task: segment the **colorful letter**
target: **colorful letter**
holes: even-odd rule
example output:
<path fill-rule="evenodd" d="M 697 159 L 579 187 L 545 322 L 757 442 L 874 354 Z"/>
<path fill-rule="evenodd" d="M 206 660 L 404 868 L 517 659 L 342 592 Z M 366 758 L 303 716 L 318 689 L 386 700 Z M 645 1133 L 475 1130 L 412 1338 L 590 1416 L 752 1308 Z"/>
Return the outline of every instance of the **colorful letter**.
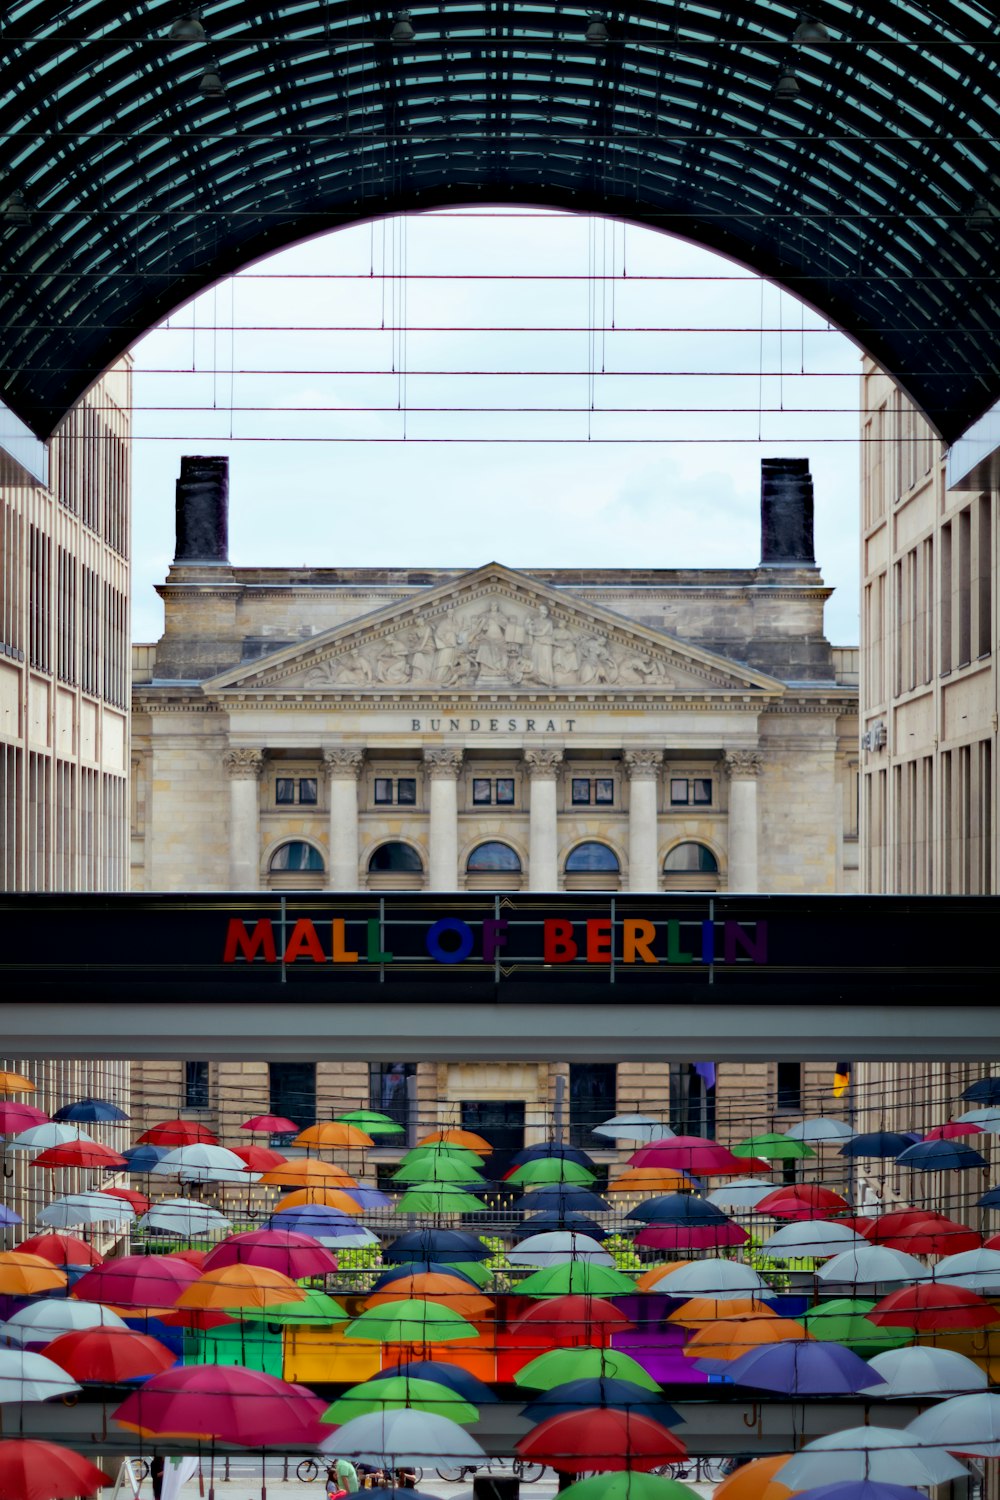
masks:
<path fill-rule="evenodd" d="M 548 964 L 566 963 L 576 958 L 578 950 L 572 935 L 572 922 L 566 919 L 547 919 L 544 923 L 544 962 Z"/>
<path fill-rule="evenodd" d="M 667 962 L 673 964 L 687 964 L 693 962 L 693 955 L 688 952 L 682 951 L 680 947 L 680 923 L 674 919 L 667 922 Z"/>
<path fill-rule="evenodd" d="M 495 959 L 498 950 L 506 946 L 507 938 L 508 921 L 497 919 L 484 919 L 482 926 L 483 940 L 483 958 L 488 963 L 492 963 Z"/>
<path fill-rule="evenodd" d="M 255 960 L 259 950 L 264 961 L 268 963 L 277 963 L 277 957 L 272 922 L 268 919 L 261 919 L 255 923 L 253 933 L 249 934 L 242 920 L 231 918 L 229 922 L 224 951 L 223 962 L 229 964 L 235 962 L 238 952 L 247 962 Z"/>
<path fill-rule="evenodd" d="M 367 963 L 372 964 L 388 963 L 393 961 L 393 953 L 381 950 L 380 941 L 380 921 L 376 918 L 367 920 Z"/>
<path fill-rule="evenodd" d="M 611 918 L 606 919 L 590 919 L 586 921 L 587 944 L 586 954 L 588 963 L 610 964 L 612 957 L 612 943 L 613 939 Z"/>
<path fill-rule="evenodd" d="M 309 956 L 314 962 L 323 963 L 327 960 L 312 920 L 300 919 L 293 929 L 284 953 L 283 961 L 287 964 L 304 955 Z"/>
<path fill-rule="evenodd" d="M 657 964 L 658 960 L 650 946 L 655 936 L 655 927 L 653 922 L 642 919 L 628 919 L 623 922 L 623 960 L 625 964 L 633 964 L 639 960 L 646 964 Z"/>
<path fill-rule="evenodd" d="M 359 958 L 358 952 L 345 950 L 345 918 L 333 918 L 332 923 L 332 945 L 331 960 L 335 963 L 357 963 Z"/>
<path fill-rule="evenodd" d="M 724 954 L 726 964 L 737 962 L 738 948 L 754 964 L 767 964 L 767 922 L 763 920 L 755 923 L 755 933 L 752 937 L 739 922 L 726 920 L 724 930 Z"/>
<path fill-rule="evenodd" d="M 472 930 L 468 924 L 458 919 L 444 918 L 434 923 L 428 930 L 425 941 L 428 952 L 432 958 L 441 963 L 452 964 L 463 962 L 471 953 L 474 942 Z M 459 946 L 446 948 L 441 945 L 441 936 L 446 933 L 456 934 Z"/>

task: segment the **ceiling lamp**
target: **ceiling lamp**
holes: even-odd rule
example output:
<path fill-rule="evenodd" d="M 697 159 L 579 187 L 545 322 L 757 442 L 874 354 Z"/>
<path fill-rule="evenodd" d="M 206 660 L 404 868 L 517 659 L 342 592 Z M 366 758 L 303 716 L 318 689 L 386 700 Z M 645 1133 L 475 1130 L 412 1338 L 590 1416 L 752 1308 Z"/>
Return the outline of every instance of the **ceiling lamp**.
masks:
<path fill-rule="evenodd" d="M 411 43 L 415 40 L 416 34 L 411 22 L 411 13 L 407 10 L 401 10 L 396 13 L 395 21 L 390 34 L 391 42 L 398 45 L 403 45 Z"/>
<path fill-rule="evenodd" d="M 775 85 L 774 90 L 775 97 L 781 99 L 793 99 L 798 97 L 801 91 L 795 73 L 787 68 L 780 76 Z"/>
<path fill-rule="evenodd" d="M 222 97 L 226 93 L 225 85 L 220 75 L 214 66 L 208 65 L 204 71 L 198 85 L 199 91 L 203 96 L 211 98 Z"/>
<path fill-rule="evenodd" d="M 972 208 L 965 220 L 965 227 L 966 231 L 992 233 L 996 226 L 999 215 L 990 203 L 979 194 L 975 200 Z"/>
<path fill-rule="evenodd" d="M 828 30 L 822 23 L 810 17 L 802 17 L 793 35 L 793 39 L 795 43 L 808 45 L 824 43 L 830 40 Z"/>
<path fill-rule="evenodd" d="M 4 205 L 2 213 L 2 220 L 4 224 L 15 225 L 25 225 L 30 223 L 31 215 L 26 201 L 22 191 L 14 191 L 8 197 Z"/>
<path fill-rule="evenodd" d="M 585 41 L 592 46 L 605 46 L 609 40 L 609 35 L 606 22 L 606 16 L 598 11 L 590 14 L 589 22 L 585 34 Z"/>
<path fill-rule="evenodd" d="M 200 42 L 205 40 L 206 34 L 203 26 L 197 15 L 192 14 L 176 20 L 172 26 L 169 35 L 169 40 L 189 42 Z"/>

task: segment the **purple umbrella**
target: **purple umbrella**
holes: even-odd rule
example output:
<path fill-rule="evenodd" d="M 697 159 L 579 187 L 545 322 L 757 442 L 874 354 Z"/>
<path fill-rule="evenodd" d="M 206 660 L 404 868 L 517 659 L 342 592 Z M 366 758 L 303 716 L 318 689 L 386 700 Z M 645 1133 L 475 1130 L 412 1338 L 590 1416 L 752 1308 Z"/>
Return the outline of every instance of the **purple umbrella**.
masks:
<path fill-rule="evenodd" d="M 865 1479 L 863 1480 L 841 1481 L 800 1491 L 795 1500 L 925 1500 L 922 1492 L 905 1486 Z"/>
<path fill-rule="evenodd" d="M 22 1222 L 21 1216 L 5 1205 L 0 1204 L 0 1228 L 16 1225 Z"/>
<path fill-rule="evenodd" d="M 852 1394 L 872 1387 L 872 1366 L 840 1344 L 810 1340 L 790 1340 L 753 1349 L 728 1364 L 726 1375 L 733 1383 L 786 1395 L 807 1395 L 828 1396 Z"/>

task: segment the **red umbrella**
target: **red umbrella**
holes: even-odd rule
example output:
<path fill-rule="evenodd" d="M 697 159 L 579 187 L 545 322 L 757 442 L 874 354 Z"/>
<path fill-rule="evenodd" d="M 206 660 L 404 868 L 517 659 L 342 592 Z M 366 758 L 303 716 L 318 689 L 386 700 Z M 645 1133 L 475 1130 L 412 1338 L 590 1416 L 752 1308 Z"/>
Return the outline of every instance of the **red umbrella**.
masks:
<path fill-rule="evenodd" d="M 101 1326 L 65 1332 L 45 1347 L 45 1357 L 52 1360 L 79 1382 L 116 1383 L 158 1374 L 173 1366 L 176 1355 L 155 1338 L 124 1328 Z"/>
<path fill-rule="evenodd" d="M 31 1163 L 33 1167 L 50 1168 L 67 1168 L 102 1169 L 123 1167 L 127 1165 L 125 1157 L 99 1142 L 76 1139 L 45 1149 L 36 1156 Z"/>
<path fill-rule="evenodd" d="M 517 1442 L 514 1448 L 519 1456 L 549 1465 L 561 1472 L 578 1473 L 594 1470 L 648 1470 L 686 1456 L 686 1446 L 662 1425 L 632 1408 L 594 1407 L 550 1417 Z"/>
<path fill-rule="evenodd" d="M 166 1252 L 167 1257 L 184 1261 L 197 1268 L 201 1272 L 204 1268 L 209 1252 L 204 1250 L 192 1249 L 179 1249 Z"/>
<path fill-rule="evenodd" d="M 42 1110 L 36 1106 L 0 1099 L 0 1134 L 14 1134 L 49 1120 L 49 1116 Z"/>
<path fill-rule="evenodd" d="M 136 1190 L 123 1187 L 109 1187 L 101 1190 L 106 1196 L 118 1198 L 130 1204 L 138 1217 L 148 1211 L 151 1206 L 151 1201 L 149 1197 Z"/>
<path fill-rule="evenodd" d="M 231 1148 L 234 1154 L 244 1162 L 248 1170 L 264 1172 L 284 1163 L 287 1159 L 284 1155 L 270 1148 L 252 1144 L 246 1146 Z"/>
<path fill-rule="evenodd" d="M 813 1183 L 780 1186 L 755 1204 L 754 1212 L 777 1218 L 803 1221 L 829 1217 L 848 1207 L 846 1200 L 839 1193 Z"/>
<path fill-rule="evenodd" d="M 167 1436 L 192 1439 L 216 1439 L 256 1448 L 275 1443 L 312 1446 L 329 1434 L 329 1426 L 320 1426 L 320 1418 L 328 1403 L 297 1387 L 259 1371 L 233 1366 L 179 1366 L 153 1377 L 124 1401 L 114 1414 L 117 1424 L 148 1437 Z"/>
<path fill-rule="evenodd" d="M 138 1137 L 138 1143 L 177 1147 L 195 1143 L 218 1144 L 218 1137 L 203 1125 L 189 1120 L 176 1119 L 158 1123 Z"/>
<path fill-rule="evenodd" d="M 695 1136 L 677 1136 L 643 1146 L 629 1158 L 629 1164 L 636 1167 L 651 1166 L 675 1168 L 696 1176 L 719 1175 L 743 1175 L 757 1171 L 770 1172 L 772 1167 L 766 1162 L 753 1158 L 737 1158 L 725 1147 L 709 1139 Z"/>
<path fill-rule="evenodd" d="M 841 1225 L 869 1238 L 877 1225 L 877 1220 L 873 1217 L 854 1215 L 838 1216 L 836 1222 Z"/>
<path fill-rule="evenodd" d="M 286 1118 L 270 1114 L 265 1114 L 250 1118 L 242 1124 L 241 1128 L 254 1133 L 281 1134 L 297 1134 L 301 1127 L 296 1123 Z"/>
<path fill-rule="evenodd" d="M 602 1343 L 610 1342 L 611 1333 L 634 1328 L 634 1324 L 609 1300 L 580 1293 L 570 1293 L 536 1302 L 510 1323 L 510 1332 L 523 1338 L 533 1346 L 567 1347 L 592 1344 L 595 1338 Z"/>
<path fill-rule="evenodd" d="M 223 1325 L 236 1323 L 237 1319 L 222 1311 L 203 1309 L 175 1309 L 168 1312 L 164 1312 L 159 1315 L 158 1321 L 168 1326 L 182 1327 L 198 1331 L 206 1331 Z"/>
<path fill-rule="evenodd" d="M 78 1497 L 92 1497 L 101 1488 L 114 1482 L 112 1477 L 73 1451 L 53 1443 L 36 1440 L 9 1439 L 0 1443 L 0 1493 L 4 1500 L 74 1500 Z"/>
<path fill-rule="evenodd" d="M 971 1122 L 950 1121 L 935 1127 L 925 1133 L 923 1140 L 946 1140 L 984 1133 L 982 1127 Z"/>
<path fill-rule="evenodd" d="M 980 1235 L 969 1227 L 929 1210 L 910 1209 L 884 1215 L 877 1219 L 867 1238 L 873 1243 L 903 1250 L 911 1254 L 949 1254 L 979 1248 L 982 1242 Z"/>
<path fill-rule="evenodd" d="M 77 1299 L 109 1304 L 116 1307 L 143 1309 L 172 1308 L 183 1291 L 200 1277 L 200 1270 L 184 1261 L 165 1255 L 131 1255 L 107 1261 L 102 1266 L 90 1271 L 77 1282 L 73 1290 Z"/>
<path fill-rule="evenodd" d="M 100 1266 L 105 1258 L 84 1240 L 70 1235 L 57 1233 L 43 1233 L 21 1243 L 17 1249 L 23 1252 L 40 1256 L 62 1270 L 69 1266 Z"/>
<path fill-rule="evenodd" d="M 205 1262 L 205 1272 L 243 1263 L 259 1266 L 278 1271 L 294 1280 L 324 1276 L 337 1270 L 337 1261 L 334 1255 L 310 1235 L 270 1228 L 231 1235 L 210 1252 Z"/>
<path fill-rule="evenodd" d="M 648 1224 L 636 1235 L 634 1243 L 639 1247 L 666 1250 L 702 1249 L 733 1246 L 745 1243 L 750 1237 L 747 1231 L 734 1221 L 712 1223 L 664 1224 Z"/>
<path fill-rule="evenodd" d="M 969 1330 L 993 1326 L 1000 1322 L 1000 1312 L 978 1294 L 959 1286 L 942 1282 L 924 1282 L 898 1289 L 880 1300 L 865 1317 L 874 1324 L 881 1326 L 913 1328 L 919 1332 Z"/>

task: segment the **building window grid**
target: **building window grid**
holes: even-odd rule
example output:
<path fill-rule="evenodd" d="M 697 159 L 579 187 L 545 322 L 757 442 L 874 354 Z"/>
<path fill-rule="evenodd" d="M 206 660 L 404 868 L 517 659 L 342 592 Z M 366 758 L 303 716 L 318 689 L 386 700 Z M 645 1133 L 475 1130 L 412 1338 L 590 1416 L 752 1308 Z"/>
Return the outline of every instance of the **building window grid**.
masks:
<path fill-rule="evenodd" d="M 318 806 L 318 778 L 306 776 L 275 777 L 274 801 L 276 806 L 302 805 Z"/>
<path fill-rule="evenodd" d="M 570 798 L 572 807 L 585 806 L 606 807 L 615 805 L 614 777 L 592 776 L 575 776 L 570 777 Z"/>
<path fill-rule="evenodd" d="M 415 777 L 403 776 L 376 776 L 373 781 L 373 799 L 376 806 L 392 805 L 415 806 L 417 801 L 417 782 Z"/>
<path fill-rule="evenodd" d="M 511 807 L 515 805 L 515 778 L 508 776 L 472 776 L 472 806 L 494 805 Z"/>
<path fill-rule="evenodd" d="M 711 806 L 713 802 L 713 786 L 711 777 L 691 777 L 670 775 L 668 779 L 668 804 L 672 807 L 685 806 Z"/>

